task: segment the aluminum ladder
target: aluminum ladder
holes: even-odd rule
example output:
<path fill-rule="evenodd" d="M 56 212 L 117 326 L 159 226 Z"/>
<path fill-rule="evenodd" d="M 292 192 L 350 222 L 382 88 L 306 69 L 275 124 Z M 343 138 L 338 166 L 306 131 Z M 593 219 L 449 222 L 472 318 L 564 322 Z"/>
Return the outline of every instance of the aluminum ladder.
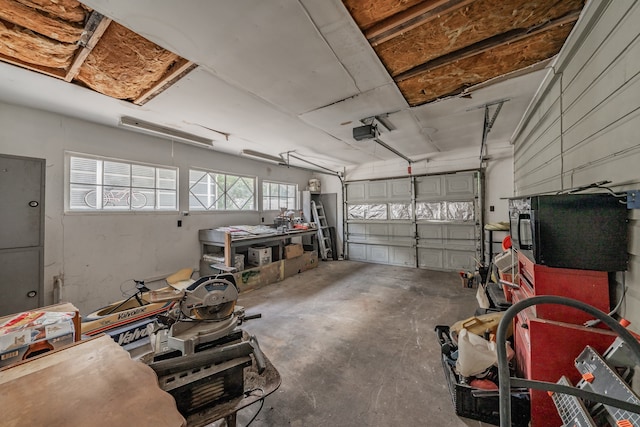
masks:
<path fill-rule="evenodd" d="M 325 213 L 324 208 L 321 202 L 317 202 L 312 200 L 311 205 L 314 221 L 317 225 L 317 229 L 320 253 L 321 260 L 326 260 L 333 257 L 331 246 L 332 246 L 329 229 Z"/>

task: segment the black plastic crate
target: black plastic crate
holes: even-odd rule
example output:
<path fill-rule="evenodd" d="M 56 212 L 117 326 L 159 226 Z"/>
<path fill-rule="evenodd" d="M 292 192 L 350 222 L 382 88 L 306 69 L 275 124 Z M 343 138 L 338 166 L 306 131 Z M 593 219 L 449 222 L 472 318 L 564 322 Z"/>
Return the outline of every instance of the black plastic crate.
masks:
<path fill-rule="evenodd" d="M 496 396 L 473 397 L 473 390 L 479 390 L 461 382 L 459 376 L 455 371 L 454 367 L 449 364 L 447 356 L 442 354 L 441 360 L 454 408 L 457 415 L 494 425 L 499 426 L 500 422 L 499 409 L 499 397 L 496 390 Z M 518 427 L 524 427 L 528 426 L 530 418 L 530 402 L 528 396 L 524 395 L 520 397 L 512 394 L 511 401 L 512 425 Z M 450 335 L 448 326 L 438 325 L 435 329 L 440 346 L 451 343 Z"/>

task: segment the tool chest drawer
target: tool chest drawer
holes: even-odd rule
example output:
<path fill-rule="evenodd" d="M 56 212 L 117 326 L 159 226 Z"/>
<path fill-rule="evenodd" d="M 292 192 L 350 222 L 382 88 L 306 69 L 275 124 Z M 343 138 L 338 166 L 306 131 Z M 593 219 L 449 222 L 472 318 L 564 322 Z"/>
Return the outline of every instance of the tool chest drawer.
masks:
<path fill-rule="evenodd" d="M 604 312 L 610 312 L 609 286 L 608 273 L 600 271 L 568 269 L 548 267 L 532 263 L 523 253 L 518 253 L 519 284 L 523 293 L 528 296 L 555 295 L 582 301 Z M 550 320 L 575 324 L 582 324 L 591 319 L 589 315 L 578 309 L 558 305 L 545 304 L 536 306 L 535 310 L 537 317 Z"/>

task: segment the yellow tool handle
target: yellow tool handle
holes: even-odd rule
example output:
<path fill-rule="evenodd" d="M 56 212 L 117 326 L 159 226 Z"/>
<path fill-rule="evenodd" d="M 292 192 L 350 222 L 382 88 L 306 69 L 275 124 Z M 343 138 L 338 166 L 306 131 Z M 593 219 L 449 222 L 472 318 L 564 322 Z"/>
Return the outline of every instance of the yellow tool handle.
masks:
<path fill-rule="evenodd" d="M 480 320 L 474 317 L 468 319 L 462 323 L 462 327 L 466 329 L 469 326 L 471 326 L 480 322 Z"/>

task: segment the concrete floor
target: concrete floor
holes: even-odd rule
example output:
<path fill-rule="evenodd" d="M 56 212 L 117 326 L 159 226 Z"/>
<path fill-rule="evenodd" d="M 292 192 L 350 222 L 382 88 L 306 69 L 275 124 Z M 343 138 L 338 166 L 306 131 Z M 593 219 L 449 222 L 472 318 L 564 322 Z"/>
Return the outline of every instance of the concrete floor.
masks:
<path fill-rule="evenodd" d="M 462 288 L 458 274 L 346 261 L 320 262 L 319 267 L 257 290 L 241 294 L 238 303 L 246 308 L 247 315 L 261 312 L 262 318 L 246 322 L 242 328 L 257 337 L 264 352 L 278 370 L 282 378 L 282 384 L 278 390 L 266 398 L 264 406 L 252 426 L 284 426 L 303 427 L 326 426 L 480 426 L 485 424 L 456 416 L 440 362 L 440 351 L 433 328 L 439 324 L 449 325 L 458 320 L 472 316 L 477 304 L 475 298 L 476 289 Z M 259 407 L 259 403 L 238 412 L 238 426 L 245 426 Z"/>

